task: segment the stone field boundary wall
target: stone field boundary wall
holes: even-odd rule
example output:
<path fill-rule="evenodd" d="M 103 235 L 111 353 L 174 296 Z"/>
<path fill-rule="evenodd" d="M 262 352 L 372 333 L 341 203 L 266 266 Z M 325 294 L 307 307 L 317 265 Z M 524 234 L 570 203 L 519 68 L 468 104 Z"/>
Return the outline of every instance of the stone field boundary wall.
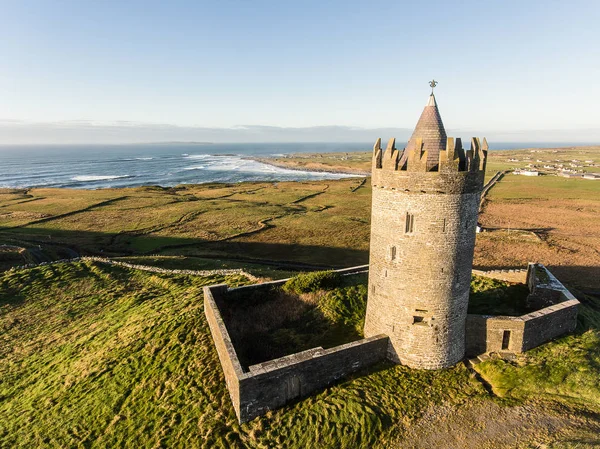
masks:
<path fill-rule="evenodd" d="M 503 281 L 515 283 L 526 283 L 528 270 L 526 269 L 516 269 L 494 270 L 485 271 L 473 269 L 472 274 L 476 275 L 490 278 Z"/>
<path fill-rule="evenodd" d="M 510 170 L 500 171 L 496 172 L 492 178 L 485 184 L 481 193 L 480 203 L 478 212 L 482 214 L 484 204 L 485 204 L 487 194 L 491 188 L 495 186 L 495 184 L 501 180 L 504 175 L 510 172 Z"/>
<path fill-rule="evenodd" d="M 225 269 L 203 270 L 171 269 L 167 269 L 159 267 L 146 265 L 132 264 L 127 262 L 119 261 L 107 258 L 94 256 L 82 256 L 80 257 L 65 259 L 61 259 L 33 264 L 29 264 L 12 267 L 6 271 L 9 272 L 25 269 L 33 268 L 41 266 L 53 265 L 65 263 L 75 263 L 85 261 L 91 261 L 138 270 L 166 274 L 175 274 L 199 276 L 224 275 L 242 275 L 251 280 L 256 281 L 260 279 L 241 269 Z"/>
<path fill-rule="evenodd" d="M 469 357 L 489 352 L 507 352 L 520 353 L 538 346 L 564 334 L 574 331 L 577 324 L 577 315 L 579 302 L 543 265 L 530 263 L 527 272 L 527 281 L 530 291 L 528 304 L 533 296 L 539 303 L 539 297 L 552 304 L 530 313 L 520 316 L 509 316 L 467 315 L 466 352 Z"/>
<path fill-rule="evenodd" d="M 228 292 L 243 290 L 271 288 L 275 285 L 282 285 L 287 279 L 250 286 L 246 286 L 230 289 L 225 285 L 219 285 L 204 287 L 204 303 L 206 316 L 222 367 L 228 389 L 238 420 L 243 423 L 294 400 L 320 390 L 348 375 L 385 359 L 389 342 L 388 336 L 379 335 L 327 349 L 320 347 L 250 366 L 246 369 L 241 365 L 228 331 L 219 309 L 219 304 L 226 300 Z M 354 274 L 367 271 L 368 265 L 335 271 L 342 274 Z"/>

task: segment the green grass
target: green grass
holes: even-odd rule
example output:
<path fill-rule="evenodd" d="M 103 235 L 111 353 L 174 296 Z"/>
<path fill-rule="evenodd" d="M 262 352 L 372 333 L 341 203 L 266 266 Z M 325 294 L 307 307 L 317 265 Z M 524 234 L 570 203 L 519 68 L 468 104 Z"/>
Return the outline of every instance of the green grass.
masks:
<path fill-rule="evenodd" d="M 587 180 L 566 178 L 555 176 L 527 177 L 519 175 L 507 174 L 503 180 L 490 190 L 489 196 L 490 200 L 503 199 L 538 199 L 547 200 L 558 199 L 565 200 L 570 198 L 579 199 L 586 199 L 595 200 L 600 194 L 600 183 Z"/>
<path fill-rule="evenodd" d="M 320 290 L 328 289 L 334 287 L 339 284 L 340 278 L 339 273 L 332 271 L 315 271 L 317 272 L 302 273 L 288 280 L 282 287 L 283 291 L 293 294 L 298 294 L 316 292 Z"/>
<path fill-rule="evenodd" d="M 201 291 L 203 285 L 222 282 L 238 285 L 243 278 L 215 276 L 209 277 L 166 276 L 86 262 L 73 264 L 61 264 L 7 273 L 0 276 L 0 417 L 0 447 L 123 447 L 127 448 L 158 447 L 212 448 L 263 447 L 384 447 L 387 440 L 400 432 L 403 425 L 421 415 L 430 404 L 443 402 L 458 403 L 474 397 L 485 397 L 486 393 L 463 366 L 437 372 L 415 371 L 399 366 L 382 366 L 365 375 L 358 375 L 317 395 L 241 426 L 237 424 L 208 327 L 203 314 Z"/>
<path fill-rule="evenodd" d="M 523 284 L 513 284 L 506 282 L 481 276 L 473 275 L 471 282 L 468 313 L 473 314 L 518 316 L 527 313 L 526 300 L 529 291 L 527 286 Z"/>
<path fill-rule="evenodd" d="M 72 265 L 57 265 L 6 274 L 0 278 L 1 323 L 0 360 L 0 447 L 57 447 L 93 445 L 97 447 L 120 446 L 139 447 L 166 444 L 176 435 L 164 430 L 175 428 L 192 433 L 198 420 L 222 422 L 222 410 L 227 397 L 220 395 L 221 407 L 213 400 L 222 389 L 209 339 L 201 305 L 201 285 L 226 281 L 235 285 L 243 281 L 241 277 L 169 277 L 126 270 L 93 263 L 81 263 Z M 234 420 L 230 412 L 224 422 Z"/>
<path fill-rule="evenodd" d="M 503 397 L 522 399 L 533 397 L 544 397 L 551 399 L 578 403 L 596 408 L 600 407 L 600 333 L 596 330 L 590 330 L 582 334 L 566 336 L 554 342 L 532 350 L 520 356 L 516 364 L 501 360 L 488 361 L 477 365 L 477 370 L 492 386 L 495 393 Z"/>
<path fill-rule="evenodd" d="M 580 305 L 577 332 L 519 355 L 516 362 L 501 360 L 492 360 L 477 365 L 476 369 L 500 396 L 519 399 L 534 397 L 551 399 L 567 403 L 583 404 L 600 410 L 600 299 L 588 296 Z"/>
<path fill-rule="evenodd" d="M 290 447 L 351 448 L 364 447 L 385 448 L 402 437 L 405 430 L 435 404 L 455 406 L 471 401 L 492 400 L 483 387 L 462 364 L 448 370 L 424 371 L 385 364 L 363 372 L 317 394 L 241 426 L 237 423 L 203 311 L 201 286 L 223 282 L 238 286 L 244 278 L 219 276 L 203 277 L 161 275 L 88 262 L 54 265 L 0 274 L 0 446 L 14 448 L 45 447 L 122 447 L 249 448 Z M 598 337 L 592 331 L 557 341 L 530 353 L 523 366 L 498 369 L 494 378 L 481 371 L 491 384 L 504 383 L 507 396 L 518 400 L 539 396 L 541 390 L 560 402 L 576 394 L 590 408 L 600 409 L 597 391 L 590 382 L 598 379 Z M 340 286 L 337 293 L 323 296 L 323 311 L 330 310 L 331 318 L 356 325 L 356 311 L 365 295 L 355 282 Z"/>

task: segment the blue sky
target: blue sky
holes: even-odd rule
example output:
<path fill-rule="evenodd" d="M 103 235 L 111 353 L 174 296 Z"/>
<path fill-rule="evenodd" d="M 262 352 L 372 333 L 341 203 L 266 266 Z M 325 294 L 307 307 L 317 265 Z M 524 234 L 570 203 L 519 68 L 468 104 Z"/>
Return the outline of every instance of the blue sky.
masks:
<path fill-rule="evenodd" d="M 342 1 L 108 1 L 42 1 L 0 1 L 0 137 L 5 143 L 59 139 L 69 141 L 68 133 L 44 134 L 48 128 L 79 129 L 78 139 L 86 139 L 81 130 L 94 126 L 97 131 L 122 126 L 121 140 L 144 141 L 145 130 L 243 127 L 260 126 L 307 128 L 333 125 L 366 128 L 411 128 L 415 124 L 429 93 L 427 82 L 433 77 L 440 82 L 435 92 L 446 127 L 457 132 L 495 133 L 499 136 L 524 136 L 529 140 L 600 140 L 600 116 L 597 111 L 600 100 L 600 1 L 464 1 L 460 2 Z M 103 141 L 102 132 L 96 133 L 92 140 Z"/>

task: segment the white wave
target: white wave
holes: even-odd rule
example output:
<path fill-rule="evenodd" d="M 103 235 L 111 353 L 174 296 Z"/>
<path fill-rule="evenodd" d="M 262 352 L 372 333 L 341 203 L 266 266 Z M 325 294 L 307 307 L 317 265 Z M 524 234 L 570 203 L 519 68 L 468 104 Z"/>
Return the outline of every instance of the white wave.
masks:
<path fill-rule="evenodd" d="M 205 166 L 199 165 L 194 166 L 184 167 L 183 170 L 198 170 L 205 169 Z"/>
<path fill-rule="evenodd" d="M 182 156 L 186 157 L 184 156 L 189 156 L 189 154 L 188 153 L 184 153 L 180 155 Z"/>
<path fill-rule="evenodd" d="M 189 159 L 204 159 L 213 157 L 212 155 L 208 154 L 189 155 L 186 154 L 185 157 Z"/>
<path fill-rule="evenodd" d="M 327 172 L 318 172 L 307 170 L 295 170 L 283 168 L 249 159 L 245 159 L 237 157 L 227 156 L 217 156 L 210 164 L 205 166 L 206 170 L 216 171 L 237 172 L 246 173 L 252 175 L 261 175 L 261 174 L 273 176 L 283 175 L 293 179 L 299 176 L 323 179 L 337 179 L 351 177 L 360 177 L 360 175 L 346 174 Z"/>
<path fill-rule="evenodd" d="M 153 157 L 136 157 L 138 158 L 134 158 L 137 160 L 153 160 Z"/>
<path fill-rule="evenodd" d="M 131 175 L 82 175 L 71 178 L 71 180 L 76 181 L 85 182 L 96 181 L 111 180 L 125 178 L 129 178 Z"/>

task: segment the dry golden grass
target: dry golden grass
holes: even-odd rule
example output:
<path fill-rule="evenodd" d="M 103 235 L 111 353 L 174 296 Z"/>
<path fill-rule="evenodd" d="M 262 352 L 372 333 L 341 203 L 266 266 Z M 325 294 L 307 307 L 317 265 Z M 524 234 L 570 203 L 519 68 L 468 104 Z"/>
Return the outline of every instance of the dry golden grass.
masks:
<path fill-rule="evenodd" d="M 475 266 L 484 268 L 524 267 L 528 261 L 545 263 L 562 280 L 576 287 L 600 289 L 600 184 L 595 181 L 550 177 L 536 178 L 508 175 L 490 191 L 480 222 L 484 227 L 499 228 L 504 231 L 486 232 L 478 234 L 475 256 Z M 514 229 L 533 230 L 534 234 L 519 232 Z"/>

